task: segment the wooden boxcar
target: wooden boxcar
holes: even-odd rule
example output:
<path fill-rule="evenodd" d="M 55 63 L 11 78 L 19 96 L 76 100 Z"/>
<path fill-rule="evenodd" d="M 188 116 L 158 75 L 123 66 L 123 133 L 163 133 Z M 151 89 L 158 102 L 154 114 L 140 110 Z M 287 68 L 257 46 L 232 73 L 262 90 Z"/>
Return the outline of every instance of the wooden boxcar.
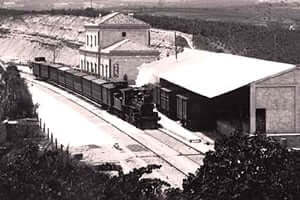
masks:
<path fill-rule="evenodd" d="M 41 79 L 46 80 L 50 79 L 49 78 L 49 67 L 50 63 L 42 62 L 40 62 L 40 75 Z"/>
<path fill-rule="evenodd" d="M 128 83 L 124 81 L 116 81 L 112 82 L 109 82 L 105 84 L 102 85 L 102 104 L 110 110 L 113 106 L 113 95 L 117 90 L 128 87 Z"/>
<path fill-rule="evenodd" d="M 186 127 L 188 124 L 190 119 L 188 117 L 188 109 L 189 101 L 188 97 L 185 96 L 180 94 L 177 94 L 176 97 L 176 101 L 177 107 L 176 112 L 177 110 L 177 119 L 179 119 L 184 127 Z"/>
<path fill-rule="evenodd" d="M 74 90 L 74 74 L 75 74 L 78 72 L 73 69 L 68 69 L 70 70 L 66 70 L 65 73 L 65 86 L 69 89 Z"/>
<path fill-rule="evenodd" d="M 64 87 L 66 86 L 65 71 L 69 70 L 71 68 L 67 67 L 61 67 L 63 68 L 59 68 L 58 73 L 58 81 L 59 85 L 63 86 Z"/>
<path fill-rule="evenodd" d="M 88 74 L 81 72 L 75 71 L 75 73 L 71 75 L 73 75 L 74 89 L 74 91 L 80 94 L 83 94 L 83 88 L 82 81 L 82 77 L 86 76 Z"/>
<path fill-rule="evenodd" d="M 92 100 L 94 100 L 96 102 L 100 104 L 102 104 L 102 85 L 106 83 L 107 83 L 107 81 L 102 79 L 95 79 L 93 80 L 92 81 L 92 92 L 91 90 L 92 96 Z"/>
<path fill-rule="evenodd" d="M 96 76 L 89 75 L 84 76 L 82 78 L 82 82 L 83 92 L 82 94 L 87 97 L 87 98 L 92 99 L 92 81 L 98 78 L 94 77 Z"/>
<path fill-rule="evenodd" d="M 38 78 L 40 78 L 40 72 L 41 74 L 40 70 L 41 72 L 40 67 L 40 62 L 32 62 L 31 64 L 33 71 L 33 75 Z"/>
<path fill-rule="evenodd" d="M 52 64 L 50 65 L 49 66 L 49 80 L 55 83 L 59 83 L 59 79 L 58 76 L 59 78 L 58 72 L 59 68 L 61 68 L 64 66 L 56 64 Z"/>
<path fill-rule="evenodd" d="M 159 98 L 160 105 L 159 110 L 163 113 L 165 114 L 172 119 L 175 119 L 176 117 L 176 91 L 172 90 L 174 88 L 169 88 L 161 87 L 160 90 L 160 100 Z"/>

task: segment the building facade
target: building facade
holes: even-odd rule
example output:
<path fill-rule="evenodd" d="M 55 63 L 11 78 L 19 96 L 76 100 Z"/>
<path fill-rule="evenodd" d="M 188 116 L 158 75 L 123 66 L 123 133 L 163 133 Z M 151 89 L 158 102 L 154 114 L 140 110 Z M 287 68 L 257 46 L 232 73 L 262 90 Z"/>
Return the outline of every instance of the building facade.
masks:
<path fill-rule="evenodd" d="M 159 52 L 150 48 L 150 25 L 131 16 L 120 13 L 112 13 L 98 19 L 92 24 L 86 24 L 85 27 L 86 32 L 85 41 L 86 41 L 84 46 L 80 48 L 80 68 L 82 71 L 97 75 L 102 78 L 107 79 L 122 79 L 135 80 L 138 73 L 137 67 L 144 63 L 151 62 L 158 59 Z"/>

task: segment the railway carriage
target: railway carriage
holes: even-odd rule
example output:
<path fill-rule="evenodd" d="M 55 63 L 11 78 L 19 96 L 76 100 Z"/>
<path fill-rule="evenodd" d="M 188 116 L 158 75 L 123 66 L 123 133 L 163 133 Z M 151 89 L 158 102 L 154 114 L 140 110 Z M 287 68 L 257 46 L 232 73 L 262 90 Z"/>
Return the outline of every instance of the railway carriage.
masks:
<path fill-rule="evenodd" d="M 75 80 L 74 82 L 74 75 L 78 72 L 73 69 L 69 69 L 67 70 L 66 70 L 64 74 L 65 78 L 65 84 L 66 88 L 71 89 L 69 90 L 73 90 L 75 89 L 74 84 Z"/>
<path fill-rule="evenodd" d="M 57 69 L 64 67 L 61 65 L 56 64 L 52 64 L 48 66 L 49 68 L 49 81 L 51 81 L 57 84 L 59 83 L 59 73 L 58 75 L 59 70 Z"/>
<path fill-rule="evenodd" d="M 90 96 L 92 96 L 92 100 L 93 100 L 98 103 L 101 104 L 103 103 L 102 98 L 102 85 L 107 83 L 107 81 L 102 79 L 96 79 L 92 80 L 92 85 L 91 83 L 92 88 L 92 92 L 91 90 L 92 95 Z"/>
<path fill-rule="evenodd" d="M 76 71 L 73 75 L 72 73 L 73 77 L 74 87 L 74 91 L 80 94 L 83 94 L 83 86 L 82 81 L 83 77 L 87 75 L 86 73 Z"/>
<path fill-rule="evenodd" d="M 87 98 L 92 99 L 92 81 L 98 79 L 94 76 L 90 75 L 85 75 L 87 76 L 83 76 L 82 79 L 82 86 L 83 90 L 82 94 L 87 97 Z"/>
<path fill-rule="evenodd" d="M 107 107 L 109 111 L 111 111 L 113 107 L 113 97 L 114 93 L 121 89 L 126 88 L 128 87 L 128 83 L 125 81 L 112 81 L 114 82 L 109 82 L 105 84 L 102 85 L 102 105 L 103 103 L 104 107 Z"/>
<path fill-rule="evenodd" d="M 37 62 L 32 62 L 31 65 L 33 70 L 33 74 L 36 78 L 40 78 L 41 77 L 40 74 L 40 64 Z"/>
<path fill-rule="evenodd" d="M 58 84 L 64 87 L 66 86 L 65 71 L 69 70 L 71 68 L 67 67 L 61 67 L 63 68 L 59 68 L 58 73 Z"/>
<path fill-rule="evenodd" d="M 40 75 L 41 79 L 46 80 L 48 80 L 49 76 L 49 63 L 45 63 L 41 62 L 39 65 L 40 67 Z"/>
<path fill-rule="evenodd" d="M 49 77 L 49 68 L 47 63 L 38 61 L 34 61 L 36 62 L 32 62 L 33 72 L 33 74 L 37 77 L 42 80 L 47 80 Z"/>
<path fill-rule="evenodd" d="M 160 111 L 165 114 L 172 119 L 175 119 L 176 117 L 176 91 L 172 90 L 172 88 L 161 87 L 160 90 L 160 100 L 159 98 Z"/>

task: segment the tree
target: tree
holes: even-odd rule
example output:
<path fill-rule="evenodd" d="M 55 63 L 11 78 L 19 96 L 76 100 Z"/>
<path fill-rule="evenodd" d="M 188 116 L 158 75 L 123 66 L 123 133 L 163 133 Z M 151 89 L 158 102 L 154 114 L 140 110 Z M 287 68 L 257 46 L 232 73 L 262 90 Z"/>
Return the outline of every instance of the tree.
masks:
<path fill-rule="evenodd" d="M 214 200 L 218 199 L 227 200 L 271 200 L 296 199 L 300 195 L 299 191 L 300 187 L 299 181 L 299 177 L 296 172 L 295 157 L 293 153 L 270 139 L 265 137 L 256 135 L 251 137 L 236 134 L 232 136 L 216 143 L 214 152 L 208 152 L 204 160 L 204 164 L 197 171 L 195 175 L 191 174 L 184 180 L 183 187 L 182 197 L 189 197 L 186 199 L 191 199 Z"/>
<path fill-rule="evenodd" d="M 0 91 L 0 104 L 3 114 L 2 116 L 6 118 L 15 119 L 29 117 L 34 117 L 36 114 L 36 107 L 32 101 L 32 97 L 23 78 L 21 78 L 16 66 L 11 65 L 7 67 L 6 71 L 3 72 L 2 77 Z"/>

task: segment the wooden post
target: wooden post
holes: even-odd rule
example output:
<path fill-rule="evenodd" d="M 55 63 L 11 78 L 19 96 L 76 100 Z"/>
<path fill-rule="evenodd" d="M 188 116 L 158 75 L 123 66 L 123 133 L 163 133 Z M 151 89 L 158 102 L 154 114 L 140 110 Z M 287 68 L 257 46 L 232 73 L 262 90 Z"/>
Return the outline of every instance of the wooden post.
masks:
<path fill-rule="evenodd" d="M 67 145 L 66 150 L 67 156 L 69 156 L 69 145 Z"/>
<path fill-rule="evenodd" d="M 47 139 L 49 139 L 49 128 L 47 128 Z"/>
<path fill-rule="evenodd" d="M 53 133 L 51 133 L 51 138 L 50 141 L 52 145 L 53 143 Z"/>
<path fill-rule="evenodd" d="M 55 138 L 55 149 L 57 150 L 58 149 L 58 145 L 57 138 Z"/>
<path fill-rule="evenodd" d="M 43 132 L 44 134 L 46 130 L 46 126 L 44 121 L 43 126 Z"/>

